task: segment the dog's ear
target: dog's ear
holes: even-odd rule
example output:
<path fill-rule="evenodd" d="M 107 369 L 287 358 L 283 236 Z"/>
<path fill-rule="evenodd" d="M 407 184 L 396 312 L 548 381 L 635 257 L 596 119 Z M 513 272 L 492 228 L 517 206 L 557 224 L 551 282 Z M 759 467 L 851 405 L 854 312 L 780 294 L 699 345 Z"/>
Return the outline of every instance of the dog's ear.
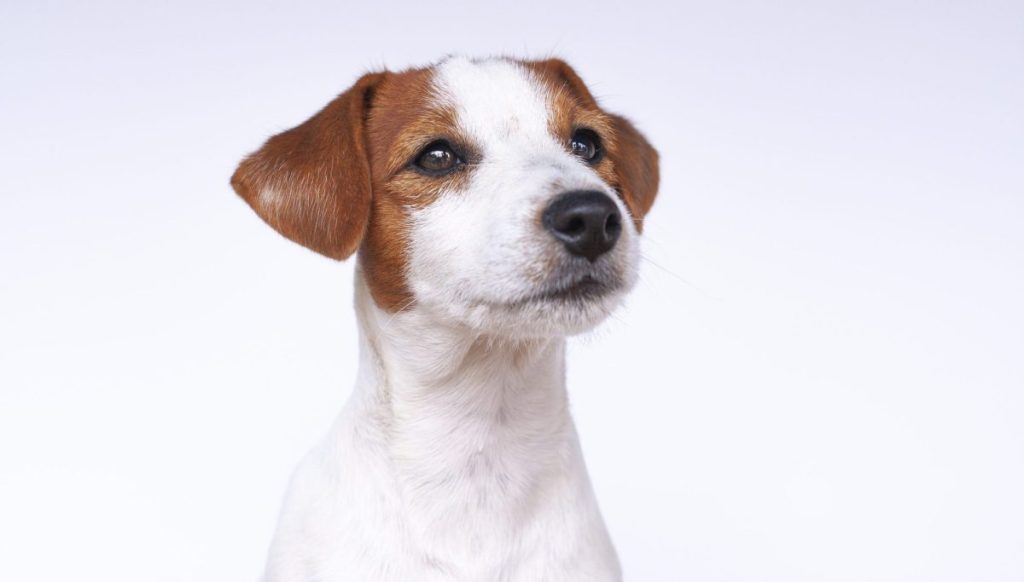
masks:
<path fill-rule="evenodd" d="M 385 73 L 363 75 L 354 85 L 301 125 L 271 137 L 260 149 L 244 159 L 231 178 L 231 185 L 262 219 L 284 236 L 317 252 L 338 260 L 347 258 L 358 248 L 368 224 L 371 204 L 371 177 L 365 137 L 365 121 L 374 90 Z"/>
<path fill-rule="evenodd" d="M 638 230 L 642 230 L 643 219 L 654 203 L 659 184 L 659 154 L 630 121 L 620 116 L 610 115 L 615 135 L 614 141 L 609 148 L 608 155 L 613 161 L 619 180 L 619 189 L 636 223 Z"/>
<path fill-rule="evenodd" d="M 608 148 L 607 154 L 613 162 L 617 179 L 616 186 L 634 218 L 638 229 L 642 229 L 642 220 L 652 206 L 657 193 L 659 182 L 659 158 L 658 153 L 630 121 L 620 116 L 606 113 L 611 123 L 611 129 L 614 134 L 607 144 Z M 552 74 L 568 87 L 581 106 L 601 109 L 598 103 L 577 73 L 566 63 L 559 59 L 551 59 L 538 63 L 539 68 Z"/>

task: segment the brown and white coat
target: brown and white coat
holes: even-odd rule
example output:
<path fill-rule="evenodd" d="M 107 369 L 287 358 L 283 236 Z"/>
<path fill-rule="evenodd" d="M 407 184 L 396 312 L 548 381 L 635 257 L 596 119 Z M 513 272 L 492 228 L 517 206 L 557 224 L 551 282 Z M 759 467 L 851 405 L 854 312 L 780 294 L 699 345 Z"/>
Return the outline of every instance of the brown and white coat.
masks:
<path fill-rule="evenodd" d="M 331 258 L 344 259 L 358 251 L 356 302 L 362 345 L 357 387 L 326 439 L 303 460 L 293 478 L 267 565 L 267 582 L 357 580 L 601 581 L 621 579 L 620 568 L 591 489 L 567 405 L 564 370 L 565 336 L 591 329 L 617 307 L 636 279 L 639 234 L 658 187 L 657 153 L 627 120 L 603 111 L 576 73 L 562 61 L 450 58 L 429 68 L 368 74 L 306 122 L 276 136 L 242 162 L 231 181 L 236 190 L 266 222 L 287 237 Z M 569 193 L 583 193 L 603 205 L 604 243 L 582 250 L 566 227 L 551 224 L 552 207 Z"/>

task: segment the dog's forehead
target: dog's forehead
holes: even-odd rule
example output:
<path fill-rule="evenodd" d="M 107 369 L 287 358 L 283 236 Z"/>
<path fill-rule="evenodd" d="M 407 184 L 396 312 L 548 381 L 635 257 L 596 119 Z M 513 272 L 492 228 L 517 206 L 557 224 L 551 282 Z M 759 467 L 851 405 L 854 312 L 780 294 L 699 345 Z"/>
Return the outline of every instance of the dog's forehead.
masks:
<path fill-rule="evenodd" d="M 452 109 L 460 129 L 481 144 L 501 143 L 513 135 L 522 137 L 539 138 L 547 136 L 550 112 L 548 92 L 531 71 L 518 62 L 502 59 L 476 61 L 463 58 L 451 58 L 438 65 L 433 78 L 435 98 L 440 106 Z"/>

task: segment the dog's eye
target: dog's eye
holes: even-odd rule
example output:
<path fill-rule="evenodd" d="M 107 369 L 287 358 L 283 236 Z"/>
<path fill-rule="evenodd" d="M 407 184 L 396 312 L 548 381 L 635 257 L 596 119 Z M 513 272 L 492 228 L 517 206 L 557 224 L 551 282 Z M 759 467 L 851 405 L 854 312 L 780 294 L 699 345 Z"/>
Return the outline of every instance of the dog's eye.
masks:
<path fill-rule="evenodd" d="M 444 175 L 454 170 L 462 161 L 449 144 L 444 141 L 435 141 L 428 145 L 419 153 L 414 162 L 417 168 L 430 175 Z"/>
<path fill-rule="evenodd" d="M 599 136 L 594 131 L 587 129 L 578 129 L 573 134 L 570 146 L 573 154 L 587 162 L 592 164 L 600 161 L 602 150 Z"/>

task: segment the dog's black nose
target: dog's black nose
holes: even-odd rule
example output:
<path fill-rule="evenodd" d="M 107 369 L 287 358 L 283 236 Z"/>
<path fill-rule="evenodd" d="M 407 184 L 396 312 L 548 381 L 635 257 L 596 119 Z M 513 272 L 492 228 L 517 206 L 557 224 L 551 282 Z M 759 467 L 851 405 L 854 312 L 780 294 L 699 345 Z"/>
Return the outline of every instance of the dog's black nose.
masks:
<path fill-rule="evenodd" d="M 622 220 L 621 215 L 614 201 L 603 193 L 596 191 L 570 191 L 560 195 L 545 209 L 542 219 L 544 226 L 556 238 L 561 241 L 570 253 L 584 257 L 593 262 L 600 256 L 613 248 L 622 230 Z"/>

